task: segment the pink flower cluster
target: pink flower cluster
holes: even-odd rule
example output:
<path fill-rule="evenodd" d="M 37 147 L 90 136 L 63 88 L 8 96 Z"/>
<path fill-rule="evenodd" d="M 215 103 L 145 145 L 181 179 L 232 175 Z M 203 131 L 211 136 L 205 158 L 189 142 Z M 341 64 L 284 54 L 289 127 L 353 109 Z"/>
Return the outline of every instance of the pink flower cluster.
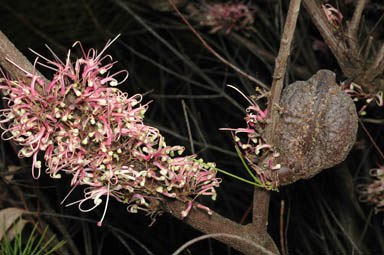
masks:
<path fill-rule="evenodd" d="M 246 159 L 248 164 L 258 175 L 261 181 L 266 188 L 271 188 L 273 184 L 268 180 L 264 179 L 264 169 L 257 165 L 259 160 L 264 153 L 270 154 L 268 157 L 268 164 L 266 167 L 271 170 L 275 170 L 280 168 L 280 165 L 274 163 L 274 159 L 278 157 L 278 153 L 274 153 L 271 145 L 266 143 L 263 137 L 263 134 L 267 123 L 266 119 L 267 115 L 267 109 L 262 110 L 254 100 L 245 96 L 244 94 L 234 87 L 230 86 L 243 95 L 243 97 L 247 99 L 250 105 L 246 110 L 247 113 L 244 119 L 245 119 L 247 127 L 245 128 L 239 128 L 233 129 L 229 128 L 223 128 L 220 130 L 229 130 L 234 132 L 234 140 L 241 150 L 243 155 L 242 156 Z M 242 140 L 240 136 L 241 134 L 245 134 L 246 138 Z"/>
<path fill-rule="evenodd" d="M 219 186 L 220 180 L 215 177 L 216 173 L 214 164 L 205 164 L 191 156 L 182 157 L 183 147 L 166 145 L 164 138 L 156 128 L 143 124 L 143 118 L 149 104 L 141 105 L 142 95 L 129 96 L 118 89 L 113 87 L 125 81 L 129 73 L 124 70 L 111 74 L 110 70 L 115 63 L 110 55 L 102 56 L 106 49 L 112 44 L 114 40 L 109 42 L 100 53 L 93 49 L 86 52 L 78 41 L 74 45 L 79 45 L 83 55 L 73 63 L 70 50 L 64 63 L 51 51 L 55 60 L 50 60 L 36 53 L 45 63 L 35 62 L 56 72 L 48 84 L 44 84 L 43 80 L 33 73 L 25 72 L 29 82 L 15 81 L 8 78 L 1 79 L 0 88 L 8 101 L 8 108 L 1 110 L 0 126 L 5 130 L 2 135 L 3 139 L 14 141 L 22 147 L 17 156 L 22 157 L 33 157 L 32 172 L 34 178 L 39 178 L 42 164 L 38 157 L 39 152 L 44 152 L 46 171 L 52 178 L 61 178 L 61 172 L 72 175 L 72 190 L 79 185 L 86 185 L 85 196 L 82 200 L 78 201 L 80 210 L 89 211 L 100 205 L 102 196 L 108 196 L 103 217 L 99 223 L 103 220 L 110 196 L 128 205 L 128 212 L 146 211 L 152 214 L 159 210 L 149 201 L 160 200 L 166 197 L 178 199 L 188 204 L 184 217 L 188 214 L 194 200 L 198 195 L 210 195 L 214 200 L 216 196 L 215 187 Z M 95 204 L 89 209 L 83 209 L 84 203 L 90 200 Z M 196 204 L 209 212 L 209 208 Z M 122 78 L 119 83 L 118 76 Z"/>
<path fill-rule="evenodd" d="M 360 195 L 359 196 L 359 200 L 362 202 L 373 204 L 375 205 L 375 210 L 376 212 L 383 211 L 384 209 L 384 166 L 380 166 L 376 168 L 370 170 L 370 175 L 376 179 L 371 183 L 369 184 L 359 184 L 357 187 Z"/>
<path fill-rule="evenodd" d="M 212 27 L 209 33 L 214 33 L 220 30 L 224 31 L 227 34 L 234 30 L 236 31 L 250 28 L 254 21 L 252 8 L 248 5 L 241 2 L 236 3 L 232 2 L 228 2 L 226 3 L 203 3 L 200 8 L 203 16 L 201 23 L 203 25 Z"/>

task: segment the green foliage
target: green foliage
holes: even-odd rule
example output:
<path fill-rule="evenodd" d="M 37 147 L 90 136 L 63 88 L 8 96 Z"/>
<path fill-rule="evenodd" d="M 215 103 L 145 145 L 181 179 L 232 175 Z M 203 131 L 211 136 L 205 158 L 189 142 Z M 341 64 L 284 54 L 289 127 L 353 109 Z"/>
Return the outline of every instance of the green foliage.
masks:
<path fill-rule="evenodd" d="M 22 231 L 18 231 L 13 241 L 8 239 L 6 234 L 3 239 L 0 243 L 0 255 L 47 255 L 52 254 L 62 246 L 65 244 L 65 241 L 63 240 L 54 245 L 52 245 L 55 238 L 55 234 L 48 239 L 46 235 L 48 227 L 46 227 L 41 235 L 36 232 L 38 224 L 35 224 L 27 240 L 23 241 Z M 18 229 L 15 223 L 13 228 Z"/>

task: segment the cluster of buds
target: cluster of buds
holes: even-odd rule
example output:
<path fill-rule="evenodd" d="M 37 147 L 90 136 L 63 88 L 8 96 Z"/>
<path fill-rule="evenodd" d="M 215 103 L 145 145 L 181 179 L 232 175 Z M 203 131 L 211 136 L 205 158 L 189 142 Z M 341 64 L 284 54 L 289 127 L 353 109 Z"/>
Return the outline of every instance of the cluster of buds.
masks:
<path fill-rule="evenodd" d="M 375 210 L 376 212 L 383 211 L 384 209 L 384 166 L 380 166 L 376 168 L 370 170 L 370 175 L 376 179 L 371 183 L 369 184 L 359 184 L 357 187 L 360 195 L 359 196 L 359 200 L 362 202 L 373 204 L 375 205 Z"/>
<path fill-rule="evenodd" d="M 250 104 L 246 110 L 246 115 L 244 119 L 246 122 L 246 128 L 238 128 L 234 129 L 230 128 L 223 128 L 220 130 L 228 130 L 233 132 L 234 140 L 236 144 L 240 149 L 242 153 L 242 157 L 245 158 L 248 164 L 257 174 L 262 184 L 267 188 L 271 188 L 272 184 L 270 181 L 265 178 L 265 170 L 257 164 L 266 154 L 268 158 L 267 163 L 267 168 L 272 171 L 275 170 L 280 169 L 280 164 L 274 164 L 274 159 L 280 155 L 276 152 L 273 152 L 273 148 L 271 144 L 266 143 L 263 137 L 265 129 L 267 125 L 267 109 L 262 110 L 256 102 L 251 98 L 246 97 L 243 93 L 236 88 L 228 85 L 238 91 Z M 244 133 L 246 137 L 243 137 Z"/>
<path fill-rule="evenodd" d="M 344 91 L 350 95 L 355 102 L 362 101 L 364 101 L 364 104 L 358 112 L 359 115 L 363 116 L 367 114 L 366 109 L 370 103 L 375 102 L 381 108 L 384 104 L 383 97 L 383 93 L 384 92 L 380 91 L 375 94 L 368 93 L 364 92 L 364 91 L 361 86 L 357 85 L 357 84 L 352 82 L 352 83 L 347 84 L 346 82 L 344 85 Z"/>
<path fill-rule="evenodd" d="M 337 9 L 332 6 L 333 5 L 327 4 L 322 4 L 322 7 L 328 22 L 336 28 L 337 28 L 341 25 L 343 18 L 343 16 L 341 12 Z"/>
<path fill-rule="evenodd" d="M 209 212 L 208 208 L 193 202 L 199 195 L 208 195 L 216 199 L 215 187 L 219 186 L 220 180 L 215 177 L 216 173 L 214 164 L 205 164 L 195 159 L 195 156 L 181 156 L 184 150 L 182 146 L 167 146 L 158 129 L 144 124 L 143 119 L 149 104 L 141 104 L 142 98 L 140 94 L 130 96 L 114 87 L 127 80 L 128 72 L 124 70 L 111 74 L 110 70 L 115 63 L 110 55 L 102 56 L 106 49 L 112 44 L 114 40 L 109 42 L 100 53 L 93 49 L 86 52 L 78 41 L 72 46 L 79 45 L 83 56 L 74 62 L 71 61 L 71 52 L 69 51 L 64 64 L 52 51 L 54 61 L 35 53 L 47 63 L 35 62 L 56 72 L 48 85 L 36 74 L 25 71 L 28 82 L 12 80 L 8 78 L 1 79 L 0 87 L 8 103 L 8 108 L 1 110 L 0 126 L 5 130 L 1 138 L 15 141 L 21 147 L 18 157 L 33 157 L 32 174 L 34 178 L 39 178 L 42 164 L 38 157 L 39 152 L 44 152 L 46 171 L 52 178 L 61 178 L 61 172 L 72 175 L 72 190 L 79 185 L 85 185 L 85 197 L 77 202 L 81 211 L 89 211 L 101 204 L 103 195 L 107 197 L 103 216 L 99 223 L 103 220 L 110 196 L 128 205 L 128 212 L 136 212 L 141 209 L 153 215 L 158 210 L 151 201 L 158 201 L 167 197 L 181 200 L 187 204 L 187 209 L 182 216 L 186 216 L 194 203 Z M 84 202 L 91 200 L 95 204 L 89 209 L 84 209 Z M 121 77 L 120 83 L 117 77 Z"/>
<path fill-rule="evenodd" d="M 203 3 L 200 8 L 202 16 L 201 24 L 207 26 L 212 27 L 209 33 L 215 33 L 218 31 L 224 31 L 227 35 L 232 31 L 237 31 L 246 29 L 250 28 L 254 21 L 252 7 L 241 2 L 236 3 L 232 2 L 228 2 L 226 3 Z"/>

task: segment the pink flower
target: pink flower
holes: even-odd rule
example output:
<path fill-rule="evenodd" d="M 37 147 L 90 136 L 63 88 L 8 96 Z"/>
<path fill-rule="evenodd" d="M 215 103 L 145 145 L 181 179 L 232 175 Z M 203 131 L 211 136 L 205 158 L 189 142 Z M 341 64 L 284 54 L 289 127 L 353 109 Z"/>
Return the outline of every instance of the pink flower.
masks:
<path fill-rule="evenodd" d="M 149 199 L 163 200 L 165 197 L 176 198 L 189 204 L 201 195 L 216 196 L 215 187 L 219 186 L 220 180 L 215 177 L 216 171 L 213 166 L 209 167 L 205 164 L 194 162 L 194 156 L 180 157 L 185 148 L 178 146 L 166 146 L 164 139 L 156 128 L 148 126 L 143 123 L 145 113 L 149 104 L 141 104 L 142 98 L 140 94 L 130 96 L 116 88 L 108 87 L 119 85 L 127 79 L 129 73 L 124 70 L 113 73 L 109 72 L 115 63 L 110 55 L 102 56 L 106 50 L 117 38 L 108 42 L 100 53 L 93 49 L 86 52 L 78 41 L 74 45 L 78 45 L 82 52 L 82 57 L 73 62 L 69 50 L 64 63 L 52 52 L 54 60 L 50 60 L 35 52 L 46 63 L 37 63 L 55 72 L 49 84 L 45 84 L 40 78 L 33 73 L 26 72 L 29 82 L 15 81 L 5 78 L 1 80 L 0 87 L 8 101 L 8 108 L 1 110 L 0 126 L 5 130 L 2 135 L 2 139 L 12 139 L 22 147 L 18 157 L 33 157 L 32 174 L 34 178 L 39 178 L 42 165 L 37 156 L 40 152 L 44 153 L 46 172 L 53 178 L 61 178 L 61 172 L 72 175 L 71 186 L 75 187 L 81 185 L 86 186 L 84 199 L 70 204 L 78 203 L 81 211 L 90 211 L 101 204 L 103 195 L 107 197 L 103 216 L 99 223 L 100 226 L 104 217 L 110 196 L 128 205 L 128 211 L 133 212 L 143 210 L 153 214 L 158 208 L 152 208 Z M 89 209 L 82 209 L 84 202 L 92 199 L 95 204 Z"/>
<path fill-rule="evenodd" d="M 358 114 L 363 116 L 367 114 L 366 109 L 371 102 L 375 102 L 377 106 L 382 107 L 384 104 L 383 96 L 383 92 L 381 91 L 375 93 L 366 93 L 362 88 L 362 87 L 357 84 L 352 82 L 352 83 L 347 84 L 346 82 L 344 85 L 344 91 L 350 95 L 351 97 L 355 102 L 364 100 L 363 105 L 358 112 Z"/>
<path fill-rule="evenodd" d="M 338 27 L 341 25 L 343 17 L 342 13 L 331 5 L 329 4 L 322 4 L 322 7 L 327 19 L 333 26 L 337 28 Z"/>
<path fill-rule="evenodd" d="M 246 110 L 246 115 L 244 119 L 246 123 L 246 128 L 222 128 L 219 130 L 228 130 L 234 132 L 233 136 L 236 144 L 239 148 L 241 152 L 241 156 L 246 160 L 248 164 L 257 174 L 264 185 L 269 185 L 270 183 L 265 182 L 264 173 L 265 170 L 275 170 L 281 168 L 280 164 L 273 165 L 273 159 L 279 156 L 278 153 L 270 153 L 274 151 L 273 146 L 265 142 L 263 136 L 265 128 L 267 124 L 267 109 L 262 110 L 253 99 L 246 96 L 238 89 L 230 85 L 227 85 L 239 92 L 250 104 Z M 269 157 L 267 169 L 263 169 L 257 165 L 257 162 L 260 157 L 264 157 L 266 155 Z M 259 91 L 262 95 L 263 92 Z M 271 188 L 270 186 L 265 188 Z"/>

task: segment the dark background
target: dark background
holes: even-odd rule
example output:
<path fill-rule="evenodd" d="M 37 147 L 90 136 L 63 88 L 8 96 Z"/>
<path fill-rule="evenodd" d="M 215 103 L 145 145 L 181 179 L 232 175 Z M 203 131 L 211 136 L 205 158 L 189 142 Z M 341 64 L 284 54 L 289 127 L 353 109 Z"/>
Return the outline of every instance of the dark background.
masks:
<path fill-rule="evenodd" d="M 2 0 L 0 4 L 0 29 L 33 63 L 34 57 L 28 47 L 45 56 L 51 56 L 44 45 L 49 45 L 60 58 L 64 59 L 68 50 L 75 41 L 81 41 L 85 49 L 92 48 L 101 50 L 108 39 L 121 33 L 121 37 L 106 51 L 117 61 L 116 70 L 127 69 L 131 75 L 126 83 L 118 88 L 132 94 L 145 93 L 144 102 L 153 100 L 146 115 L 146 123 L 157 127 L 166 138 L 169 145 L 184 145 L 187 153 L 197 153 L 207 161 L 215 161 L 219 168 L 232 172 L 245 178 L 249 178 L 236 153 L 230 133 L 217 130 L 223 127 L 245 127 L 244 116 L 247 103 L 238 93 L 224 86 L 230 83 L 249 95 L 254 93 L 255 85 L 216 59 L 196 38 L 177 15 L 150 7 L 147 1 L 104 1 L 100 0 L 58 1 L 44 1 Z M 285 235 L 289 254 L 384 254 L 383 218 L 381 214 L 374 214 L 372 206 L 359 203 L 356 185 L 370 182 L 368 170 L 383 162 L 363 131 L 359 130 L 358 141 L 347 160 L 339 166 L 325 171 L 308 181 L 301 181 L 272 193 L 269 223 L 269 230 L 276 243 L 280 244 L 280 234 Z M 131 214 L 126 211 L 124 205 L 111 200 L 103 227 L 99 228 L 96 224 L 102 214 L 103 206 L 87 214 L 81 213 L 76 206 L 68 207 L 60 206 L 60 202 L 70 189 L 69 179 L 53 180 L 46 176 L 37 181 L 31 179 L 30 168 L 26 167 L 12 182 L 26 193 L 14 195 L 11 188 L 5 188 L 1 206 L 17 203 L 23 207 L 20 196 L 33 206 L 30 211 L 39 211 L 41 216 L 62 239 L 53 218 L 58 219 L 69 232 L 80 254 L 111 254 L 113 249 L 115 254 L 170 254 L 185 242 L 202 234 L 169 215 L 160 215 L 150 228 L 151 219 L 142 213 Z M 299 79 L 306 80 L 319 69 L 329 69 L 337 73 L 339 81 L 344 79 L 330 50 L 320 51 L 314 47 L 315 41 L 323 41 L 303 7 L 300 14 L 288 68 L 287 84 Z M 238 34 L 254 42 L 262 52 L 273 57 L 277 55 L 288 1 L 257 0 L 245 2 L 255 7 L 253 30 L 239 31 Z M 273 59 L 261 55 L 256 55 L 225 33 L 209 34 L 209 28 L 202 27 L 192 19 L 193 25 L 215 50 L 227 60 L 266 83 L 270 85 L 274 64 Z M 250 216 L 245 213 L 251 205 L 253 187 L 219 174 L 223 179 L 216 203 L 208 200 L 202 202 L 221 214 L 238 222 L 245 216 L 245 223 L 250 222 Z M 239 254 L 214 240 L 205 240 L 190 247 L 184 254 Z M 363 33 L 373 27 L 384 13 L 384 5 L 379 1 L 370 1 L 364 13 Z M 379 120 L 379 124 L 365 123 L 372 136 L 380 148 L 383 140 L 382 126 L 383 110 L 376 107 L 369 107 L 367 118 Z M 20 161 L 8 143 L 2 142 L 2 166 L 29 164 L 29 160 Z M 341 10 L 346 20 L 351 18 L 353 10 L 353 1 L 329 1 Z M 186 103 L 194 145 L 194 152 L 189 141 L 187 127 L 182 108 L 182 99 Z M 282 200 L 285 204 L 284 217 L 285 233 L 280 232 L 280 212 Z M 383 43 L 383 26 L 381 22 L 374 34 L 375 41 Z M 75 201 L 83 195 L 79 188 L 70 196 L 68 201 Z M 49 71 L 39 68 L 48 78 L 52 75 Z M 296 72 L 294 66 L 302 68 L 303 72 Z"/>

